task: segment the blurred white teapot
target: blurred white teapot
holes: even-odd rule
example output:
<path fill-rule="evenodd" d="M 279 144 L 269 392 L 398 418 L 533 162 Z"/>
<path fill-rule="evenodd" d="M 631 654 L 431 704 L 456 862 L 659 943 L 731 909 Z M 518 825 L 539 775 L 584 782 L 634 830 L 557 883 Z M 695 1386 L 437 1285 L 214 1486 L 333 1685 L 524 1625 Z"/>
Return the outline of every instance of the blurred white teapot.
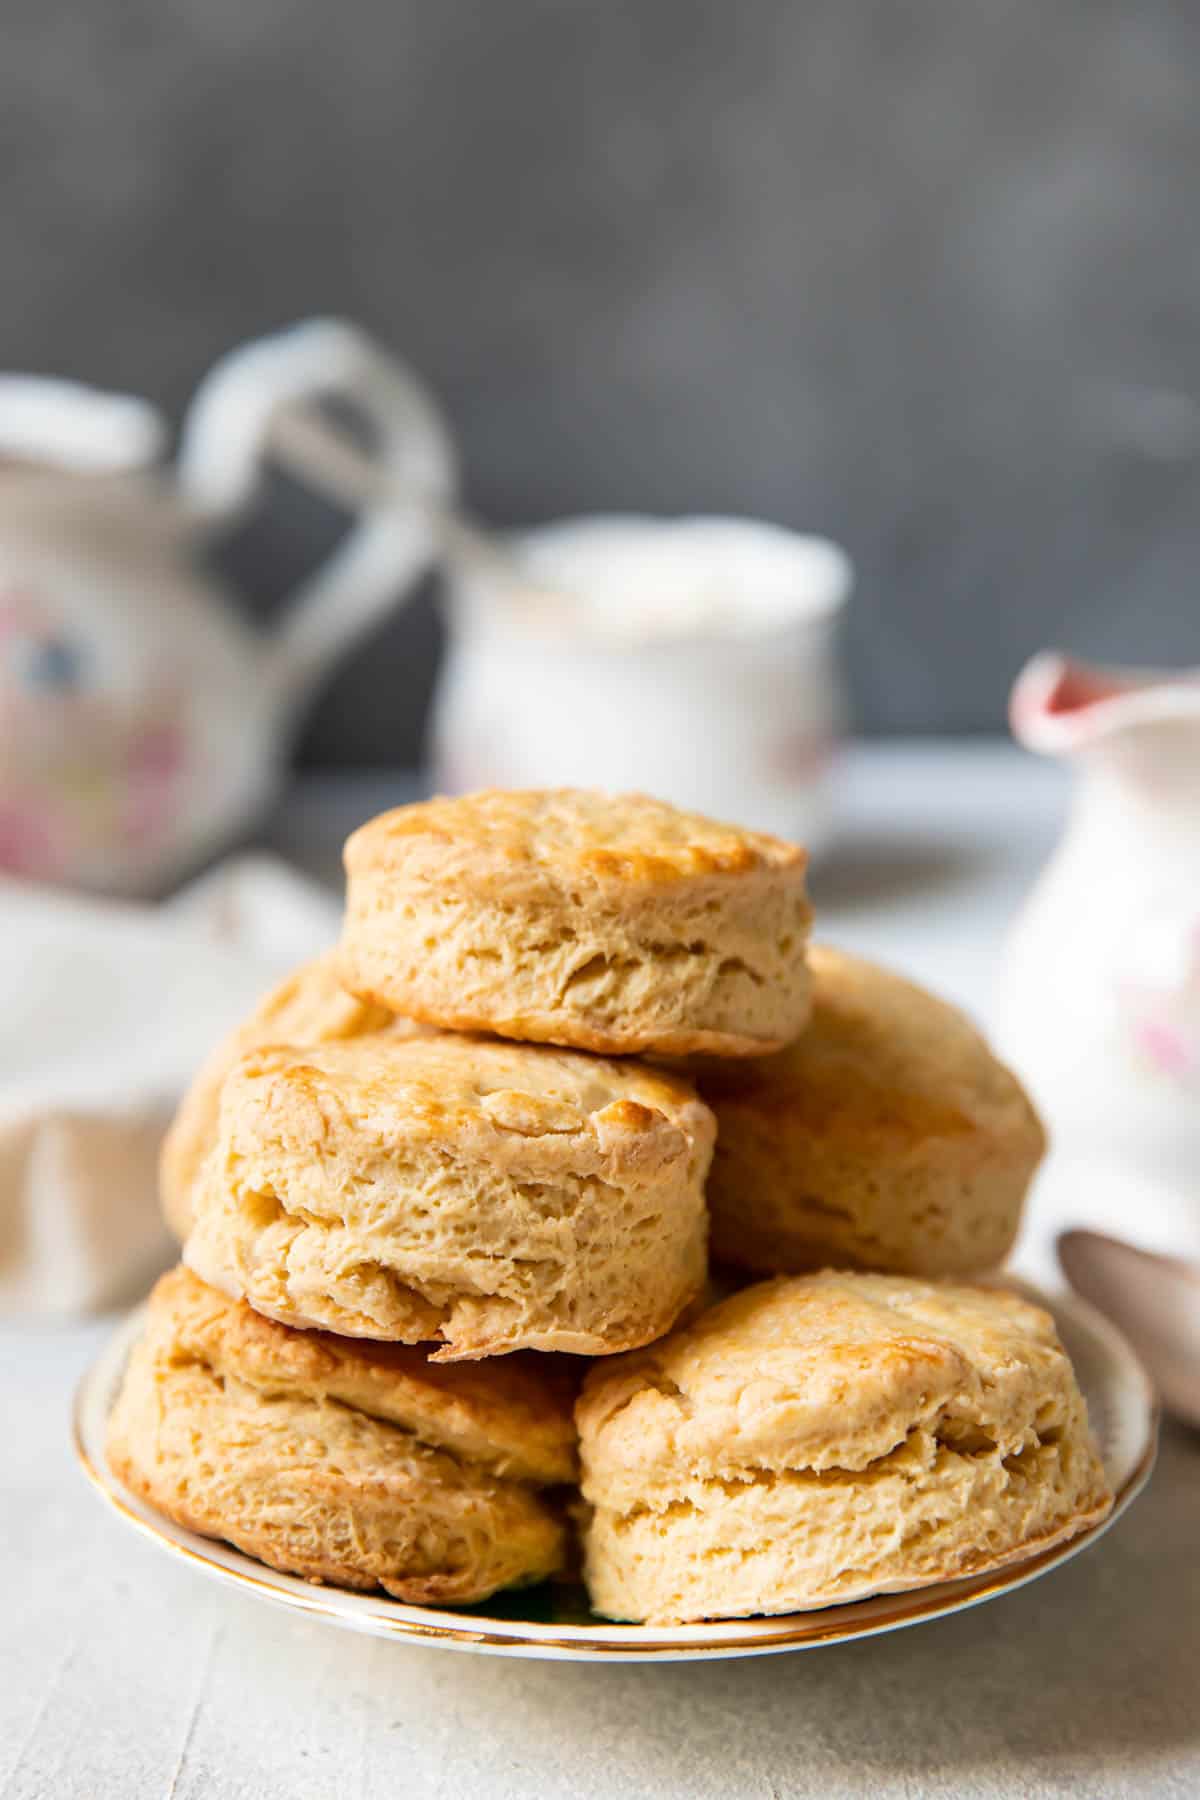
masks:
<path fill-rule="evenodd" d="M 331 558 L 295 593 L 278 630 L 263 632 L 240 619 L 224 594 L 189 562 L 194 542 L 224 525 L 251 499 L 263 467 L 306 404 L 329 396 L 351 403 L 376 435 L 375 458 L 407 491 L 441 507 L 455 492 L 455 459 L 439 414 L 415 378 L 344 323 L 317 320 L 231 353 L 205 379 L 185 423 L 176 483 L 155 467 L 164 432 L 155 412 L 140 402 L 28 376 L 0 376 L 0 872 L 114 892 L 150 891 L 164 886 L 253 820 L 277 788 L 290 731 L 312 686 L 329 664 L 397 598 L 436 549 L 427 508 L 370 507 Z M 320 428 L 305 410 L 309 436 Z"/>

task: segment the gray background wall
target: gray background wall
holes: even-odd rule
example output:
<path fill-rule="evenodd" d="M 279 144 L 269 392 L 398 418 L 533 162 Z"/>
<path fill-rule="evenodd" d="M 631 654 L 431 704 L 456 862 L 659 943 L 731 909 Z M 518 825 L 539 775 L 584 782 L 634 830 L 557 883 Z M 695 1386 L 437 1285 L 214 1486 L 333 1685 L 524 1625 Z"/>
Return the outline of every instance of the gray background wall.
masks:
<path fill-rule="evenodd" d="M 317 310 L 354 315 L 410 356 L 439 390 L 463 443 L 472 503 L 496 522 L 591 508 L 743 510 L 827 531 L 848 544 L 861 574 L 846 646 L 859 720 L 870 729 L 995 728 L 1012 674 L 1030 649 L 1052 640 L 1101 657 L 1200 661 L 1200 229 L 1200 9 L 1186 0 L 433 0 L 99 0 L 88 6 L 0 0 L 0 361 L 146 391 L 177 411 L 208 361 L 237 338 Z M 324 696 L 303 746 L 308 760 L 356 762 L 411 758 L 437 643 L 428 596 L 349 663 Z M 287 496 L 230 554 L 253 605 L 268 607 L 327 527 Z"/>

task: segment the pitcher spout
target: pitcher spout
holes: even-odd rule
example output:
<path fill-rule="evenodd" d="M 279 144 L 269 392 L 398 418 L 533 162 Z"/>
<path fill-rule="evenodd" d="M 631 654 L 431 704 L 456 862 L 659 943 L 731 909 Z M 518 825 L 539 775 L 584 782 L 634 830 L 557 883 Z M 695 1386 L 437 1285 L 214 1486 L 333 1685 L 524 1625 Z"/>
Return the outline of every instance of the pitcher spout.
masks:
<path fill-rule="evenodd" d="M 1052 650 L 1035 655 L 1018 676 L 1010 697 L 1009 718 L 1014 735 L 1023 746 L 1042 755 L 1070 755 L 1113 744 L 1133 734 L 1143 736 L 1147 727 L 1192 725 L 1200 746 L 1200 669 L 1186 671 L 1140 670 L 1089 665 Z"/>

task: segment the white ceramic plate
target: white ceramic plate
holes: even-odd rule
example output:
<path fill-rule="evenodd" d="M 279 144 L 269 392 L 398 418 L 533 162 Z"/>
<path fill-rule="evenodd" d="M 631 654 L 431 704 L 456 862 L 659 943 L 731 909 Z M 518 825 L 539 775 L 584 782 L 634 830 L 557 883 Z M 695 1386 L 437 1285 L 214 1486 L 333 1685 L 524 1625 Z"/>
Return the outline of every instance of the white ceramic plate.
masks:
<path fill-rule="evenodd" d="M 788 1616 L 666 1627 L 611 1624 L 592 1618 L 578 1593 L 549 1587 L 516 1591 L 469 1611 L 435 1610 L 322 1586 L 277 1573 L 225 1544 L 199 1537 L 160 1515 L 126 1490 L 108 1467 L 104 1449 L 107 1419 L 129 1350 L 141 1330 L 144 1308 L 132 1314 L 83 1378 L 76 1399 L 74 1426 L 76 1454 L 92 1483 L 125 1521 L 205 1575 L 251 1591 L 268 1601 L 321 1617 L 346 1629 L 451 1648 L 525 1657 L 577 1660 L 686 1660 L 776 1653 L 869 1636 L 950 1614 L 1020 1587 L 1087 1549 L 1118 1519 L 1146 1483 L 1154 1463 L 1158 1413 L 1148 1381 L 1129 1347 L 1113 1327 L 1078 1299 L 1058 1295 L 1051 1301 L 1030 1292 L 1051 1307 L 1078 1373 L 1116 1499 L 1109 1519 L 1066 1543 L 997 1572 Z"/>

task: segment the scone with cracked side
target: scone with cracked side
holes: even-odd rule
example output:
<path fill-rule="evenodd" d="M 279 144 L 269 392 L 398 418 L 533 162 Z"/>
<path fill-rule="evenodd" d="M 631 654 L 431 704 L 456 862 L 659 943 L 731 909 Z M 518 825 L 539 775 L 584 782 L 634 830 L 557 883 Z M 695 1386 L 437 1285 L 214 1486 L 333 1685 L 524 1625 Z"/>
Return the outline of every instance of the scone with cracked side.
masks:
<path fill-rule="evenodd" d="M 575 1466 L 570 1375 L 552 1358 L 521 1357 L 478 1368 L 438 1369 L 419 1350 L 405 1346 L 353 1344 L 319 1333 L 295 1333 L 214 1291 L 181 1267 L 162 1277 L 151 1297 L 146 1331 L 130 1359 L 109 1425 L 108 1456 L 115 1473 L 134 1493 L 190 1530 L 229 1542 L 276 1569 L 352 1589 L 383 1588 L 399 1599 L 422 1604 L 460 1604 L 479 1600 L 501 1588 L 545 1578 L 562 1568 L 568 1543 L 558 1496 L 546 1492 L 572 1480 Z"/>
<path fill-rule="evenodd" d="M 887 1275 L 825 1272 L 749 1287 L 653 1347 L 592 1368 L 577 1405 L 584 1497 L 592 1509 L 585 1536 L 586 1575 L 593 1606 L 607 1617 L 658 1624 L 809 1609 L 976 1573 L 1032 1555 L 1104 1518 L 1112 1501 L 1074 1374 L 1048 1314 L 1007 1291 L 944 1285 Z"/>
<path fill-rule="evenodd" d="M 404 1342 L 440 1340 L 440 1361 L 497 1355 L 523 1347 L 599 1355 L 647 1343 L 668 1329 L 705 1280 L 707 1222 L 702 1191 L 714 1133 L 713 1117 L 684 1080 L 637 1064 L 450 1034 L 403 1041 L 384 1034 L 306 1050 L 276 1047 L 253 1052 L 233 1067 L 222 1088 L 218 1141 L 196 1189 L 196 1220 L 184 1258 L 205 1280 L 286 1324 Z"/>
<path fill-rule="evenodd" d="M 750 1063 L 707 1066 L 695 1074 L 701 1093 L 718 1117 L 718 1138 L 708 1187 L 713 1257 L 761 1274 L 801 1272 L 831 1266 L 932 1275 L 973 1275 L 1000 1265 L 1015 1240 L 1026 1190 L 1046 1147 L 1041 1122 L 1019 1082 L 994 1056 L 973 1024 L 958 1010 L 883 968 L 818 943 L 808 952 L 813 979 L 813 1017 L 799 1041 L 777 1055 Z"/>
<path fill-rule="evenodd" d="M 758 1055 L 791 1041 L 804 1024 L 809 1004 L 805 946 L 809 920 L 803 851 L 778 839 L 706 820 L 647 797 L 568 790 L 492 791 L 399 808 L 365 824 L 346 842 L 347 909 L 342 942 L 341 976 L 349 989 L 392 1010 L 441 1026 L 608 1053 Z"/>
<path fill-rule="evenodd" d="M 191 1227 L 193 1189 L 203 1161 L 215 1142 L 221 1086 L 230 1068 L 243 1055 L 256 1048 L 280 1042 L 311 1045 L 342 1040 L 387 1028 L 403 1033 L 418 1029 L 405 1020 L 393 1021 L 387 1010 L 348 993 L 338 981 L 335 954 L 329 953 L 301 965 L 268 993 L 251 1015 L 214 1049 L 194 1078 L 163 1141 L 159 1167 L 160 1196 L 166 1223 L 182 1243 Z"/>

